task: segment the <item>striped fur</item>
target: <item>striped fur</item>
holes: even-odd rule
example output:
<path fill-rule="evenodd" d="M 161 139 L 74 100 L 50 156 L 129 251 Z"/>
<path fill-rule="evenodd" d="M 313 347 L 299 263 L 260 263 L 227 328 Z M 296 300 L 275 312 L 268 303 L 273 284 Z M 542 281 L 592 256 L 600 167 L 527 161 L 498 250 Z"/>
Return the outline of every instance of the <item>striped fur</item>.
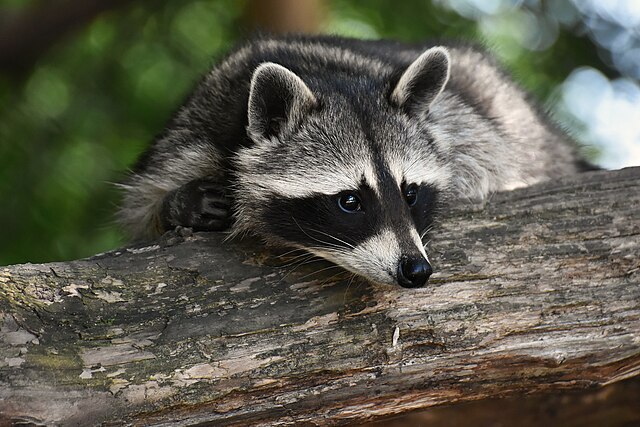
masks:
<path fill-rule="evenodd" d="M 394 283 L 400 259 L 409 256 L 427 258 L 420 239 L 430 226 L 435 211 L 443 199 L 465 198 L 482 199 L 496 191 L 515 188 L 579 171 L 580 159 L 572 142 L 529 102 L 526 95 L 495 64 L 489 55 L 474 47 L 452 44 L 447 46 L 409 45 L 388 41 L 364 41 L 332 37 L 255 37 L 237 48 L 205 76 L 139 162 L 123 186 L 124 196 L 120 211 L 121 222 L 135 239 L 152 238 L 177 222 L 166 221 L 167 202 L 193 181 L 205 179 L 221 185 L 233 204 L 232 234 L 255 234 L 268 243 L 302 248 L 331 260 L 376 282 Z M 364 207 L 354 214 L 338 209 L 343 194 L 357 194 Z M 409 207 L 405 194 L 413 183 L 418 189 L 418 205 Z M 172 203 L 171 209 L 180 209 L 180 203 Z"/>

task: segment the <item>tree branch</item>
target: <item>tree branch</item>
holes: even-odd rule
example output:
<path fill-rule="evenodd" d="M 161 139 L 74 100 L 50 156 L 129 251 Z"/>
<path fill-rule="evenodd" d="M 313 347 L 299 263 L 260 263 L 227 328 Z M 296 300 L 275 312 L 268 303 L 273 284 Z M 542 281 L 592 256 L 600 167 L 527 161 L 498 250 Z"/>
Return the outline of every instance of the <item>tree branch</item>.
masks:
<path fill-rule="evenodd" d="M 210 422 L 217 424 L 346 424 L 438 405 L 548 390 L 577 389 L 605 385 L 640 373 L 640 167 L 612 172 L 595 172 L 494 196 L 487 206 L 461 206 L 450 209 L 434 233 L 430 252 L 436 271 L 428 287 L 412 291 L 329 277 L 338 270 L 312 275 L 329 264 L 307 264 L 295 269 L 276 265 L 283 262 L 250 244 L 224 243 L 218 234 L 169 233 L 154 245 L 128 248 L 79 261 L 0 268 L 0 414 L 10 420 L 26 419 L 53 424 L 125 423 L 188 425 Z"/>

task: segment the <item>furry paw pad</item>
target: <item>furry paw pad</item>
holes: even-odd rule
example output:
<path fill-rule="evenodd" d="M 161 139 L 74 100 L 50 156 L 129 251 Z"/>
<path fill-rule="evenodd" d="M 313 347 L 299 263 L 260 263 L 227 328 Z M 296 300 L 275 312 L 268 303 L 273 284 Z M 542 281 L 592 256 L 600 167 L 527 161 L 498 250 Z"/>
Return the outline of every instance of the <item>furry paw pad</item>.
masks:
<path fill-rule="evenodd" d="M 202 178 L 188 183 L 166 195 L 161 210 L 161 217 L 163 225 L 167 230 L 179 226 L 190 227 L 197 231 L 219 231 L 226 230 L 231 224 L 231 201 L 222 185 L 210 178 Z"/>

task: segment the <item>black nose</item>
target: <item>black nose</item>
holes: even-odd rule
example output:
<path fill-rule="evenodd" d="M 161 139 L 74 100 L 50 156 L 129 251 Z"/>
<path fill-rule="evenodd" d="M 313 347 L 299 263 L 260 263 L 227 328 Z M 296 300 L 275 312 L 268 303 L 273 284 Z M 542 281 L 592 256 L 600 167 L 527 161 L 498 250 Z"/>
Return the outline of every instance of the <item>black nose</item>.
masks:
<path fill-rule="evenodd" d="M 398 281 L 401 287 L 412 288 L 422 287 L 427 281 L 433 271 L 431 266 L 426 259 L 421 256 L 419 257 L 403 257 L 400 262 L 398 268 Z"/>

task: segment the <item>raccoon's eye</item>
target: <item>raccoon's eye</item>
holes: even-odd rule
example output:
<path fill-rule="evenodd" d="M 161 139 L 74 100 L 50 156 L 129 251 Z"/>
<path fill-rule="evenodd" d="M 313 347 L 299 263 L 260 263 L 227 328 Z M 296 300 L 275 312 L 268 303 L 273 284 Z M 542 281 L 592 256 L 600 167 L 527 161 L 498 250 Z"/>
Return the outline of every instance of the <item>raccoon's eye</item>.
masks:
<path fill-rule="evenodd" d="M 404 195 L 408 205 L 410 206 L 414 206 L 416 204 L 417 200 L 418 193 L 418 189 L 416 184 L 411 184 L 406 187 L 404 191 Z"/>
<path fill-rule="evenodd" d="M 363 210 L 362 209 L 361 202 L 357 195 L 351 193 L 347 193 L 340 196 L 338 200 L 338 205 L 344 212 L 351 213 Z"/>

